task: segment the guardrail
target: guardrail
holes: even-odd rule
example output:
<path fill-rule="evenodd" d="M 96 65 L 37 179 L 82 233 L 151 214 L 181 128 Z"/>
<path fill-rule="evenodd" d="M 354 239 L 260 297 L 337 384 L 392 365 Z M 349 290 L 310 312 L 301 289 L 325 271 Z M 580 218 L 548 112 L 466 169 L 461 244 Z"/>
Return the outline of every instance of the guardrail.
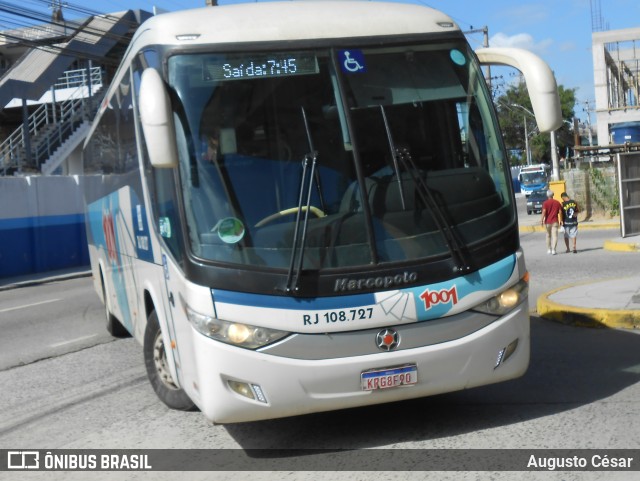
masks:
<path fill-rule="evenodd" d="M 92 100 L 88 98 L 79 97 L 74 93 L 74 97 L 60 104 L 58 110 L 59 120 L 53 124 L 49 124 L 50 128 L 40 136 L 39 141 L 33 145 L 32 156 L 32 160 L 38 168 L 55 152 L 74 131 L 82 121 L 88 119 L 92 110 Z"/>
<path fill-rule="evenodd" d="M 89 73 L 86 68 L 84 69 L 79 69 L 66 71 L 58 80 L 54 85 L 55 89 L 75 88 L 76 87 L 88 85 L 88 80 L 90 80 L 92 86 L 99 85 L 102 83 L 102 71 L 101 67 L 92 67 Z"/>
<path fill-rule="evenodd" d="M 28 118 L 27 125 L 29 141 L 27 146 L 24 125 L 14 131 L 5 141 L 0 144 L 0 176 L 4 176 L 11 170 L 20 170 L 25 167 L 38 169 L 57 148 L 70 136 L 81 121 L 89 118 L 95 111 L 93 99 L 88 97 L 85 88 L 89 79 L 92 85 L 97 90 L 92 92 L 93 96 L 102 85 L 102 72 L 100 67 L 93 67 L 89 75 L 86 68 L 66 72 L 55 85 L 59 88 L 74 88 L 72 95 L 66 100 L 62 102 L 41 104 Z"/>

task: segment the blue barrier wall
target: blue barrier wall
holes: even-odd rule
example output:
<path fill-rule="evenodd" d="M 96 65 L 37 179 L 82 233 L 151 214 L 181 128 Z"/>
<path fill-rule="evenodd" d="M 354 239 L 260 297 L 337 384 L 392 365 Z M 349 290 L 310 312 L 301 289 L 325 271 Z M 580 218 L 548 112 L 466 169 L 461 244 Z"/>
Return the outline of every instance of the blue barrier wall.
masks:
<path fill-rule="evenodd" d="M 0 178 L 0 278 L 9 277 L 79 266 L 90 265 L 86 241 L 83 190 L 87 178 L 75 176 L 35 176 L 33 177 L 10 177 Z"/>

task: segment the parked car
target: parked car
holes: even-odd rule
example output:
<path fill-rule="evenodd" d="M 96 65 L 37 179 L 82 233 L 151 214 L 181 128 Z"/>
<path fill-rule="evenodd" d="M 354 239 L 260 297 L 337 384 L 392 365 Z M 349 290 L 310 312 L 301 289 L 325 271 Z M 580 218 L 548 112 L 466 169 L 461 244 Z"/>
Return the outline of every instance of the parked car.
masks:
<path fill-rule="evenodd" d="M 546 190 L 542 189 L 543 190 L 537 190 L 532 192 L 527 199 L 527 214 L 530 215 L 533 213 L 540 213 L 542 210 L 542 205 L 547 198 L 546 194 Z"/>

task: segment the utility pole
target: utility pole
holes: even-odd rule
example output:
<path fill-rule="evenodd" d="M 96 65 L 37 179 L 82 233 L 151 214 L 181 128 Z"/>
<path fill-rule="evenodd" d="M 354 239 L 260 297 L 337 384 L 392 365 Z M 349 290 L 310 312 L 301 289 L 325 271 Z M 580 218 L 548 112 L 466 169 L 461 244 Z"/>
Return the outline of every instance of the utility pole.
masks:
<path fill-rule="evenodd" d="M 50 2 L 50 7 L 52 10 L 52 22 L 56 23 L 60 23 L 64 22 L 62 10 L 63 4 L 62 0 L 54 0 Z M 66 2 L 65 5 L 66 7 Z"/>
<path fill-rule="evenodd" d="M 464 31 L 463 34 L 483 33 L 483 47 L 488 49 L 489 45 L 489 41 L 488 26 L 484 26 L 483 28 L 479 29 L 473 29 L 473 26 L 470 26 L 470 30 Z M 486 68 L 486 78 L 490 93 L 492 92 L 491 83 L 491 69 L 488 64 L 485 68 Z"/>
<path fill-rule="evenodd" d="M 589 142 L 589 146 L 593 146 L 593 140 L 591 123 L 590 112 L 591 114 L 590 101 L 588 100 L 583 103 L 586 105 L 586 108 L 582 108 L 585 113 L 586 111 L 587 117 L 588 134 Z"/>
<path fill-rule="evenodd" d="M 554 130 L 550 132 L 551 147 L 552 167 L 552 181 L 560 181 L 559 174 L 559 165 L 557 148 L 556 143 L 556 131 Z"/>
<path fill-rule="evenodd" d="M 483 32 L 483 47 L 488 49 L 489 45 L 488 26 L 484 26 L 482 30 Z M 490 65 L 486 65 L 486 72 L 487 80 L 489 91 L 492 97 L 493 97 L 491 80 L 491 69 Z"/>

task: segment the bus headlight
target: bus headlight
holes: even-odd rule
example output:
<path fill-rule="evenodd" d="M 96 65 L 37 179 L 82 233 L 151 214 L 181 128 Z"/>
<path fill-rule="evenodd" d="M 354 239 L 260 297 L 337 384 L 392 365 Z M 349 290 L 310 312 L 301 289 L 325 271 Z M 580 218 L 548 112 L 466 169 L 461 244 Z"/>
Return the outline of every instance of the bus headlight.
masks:
<path fill-rule="evenodd" d="M 500 293 L 484 302 L 474 307 L 473 310 L 492 315 L 503 315 L 509 312 L 527 298 L 528 292 L 528 274 L 516 284 L 506 289 Z"/>
<path fill-rule="evenodd" d="M 266 345 L 277 341 L 291 334 L 288 332 L 245 324 L 226 321 L 198 313 L 186 306 L 187 317 L 196 330 L 202 334 L 213 339 L 232 345 L 249 349 L 257 349 Z"/>

